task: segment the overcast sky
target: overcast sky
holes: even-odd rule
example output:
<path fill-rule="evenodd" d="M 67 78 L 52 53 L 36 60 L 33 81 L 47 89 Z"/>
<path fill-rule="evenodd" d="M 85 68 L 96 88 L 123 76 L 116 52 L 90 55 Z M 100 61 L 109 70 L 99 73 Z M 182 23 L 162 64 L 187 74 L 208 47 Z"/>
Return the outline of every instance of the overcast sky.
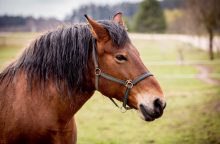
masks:
<path fill-rule="evenodd" d="M 48 17 L 55 17 L 61 19 L 65 18 L 65 16 L 71 13 L 73 9 L 75 9 L 82 5 L 91 3 L 100 4 L 98 5 L 110 4 L 110 5 L 122 2 L 138 2 L 142 0 L 0 0 L 0 15 L 6 14 L 11 15 L 18 15 L 29 16 L 31 15 L 35 17 L 41 17 L 39 16 Z"/>

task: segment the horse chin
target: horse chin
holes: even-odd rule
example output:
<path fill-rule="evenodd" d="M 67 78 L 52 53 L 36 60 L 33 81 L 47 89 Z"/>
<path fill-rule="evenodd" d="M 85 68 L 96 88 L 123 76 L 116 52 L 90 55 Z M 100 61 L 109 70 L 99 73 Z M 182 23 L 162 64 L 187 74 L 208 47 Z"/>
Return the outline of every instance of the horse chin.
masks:
<path fill-rule="evenodd" d="M 155 118 L 150 117 L 152 116 L 146 116 L 148 117 L 144 116 L 144 114 L 140 111 L 138 111 L 140 118 L 145 121 L 150 122 L 155 120 Z"/>
<path fill-rule="evenodd" d="M 150 122 L 155 120 L 155 119 L 150 113 L 152 112 L 150 112 L 144 108 L 143 107 L 139 107 L 138 113 L 139 113 L 140 118 L 144 120 L 145 121 Z"/>

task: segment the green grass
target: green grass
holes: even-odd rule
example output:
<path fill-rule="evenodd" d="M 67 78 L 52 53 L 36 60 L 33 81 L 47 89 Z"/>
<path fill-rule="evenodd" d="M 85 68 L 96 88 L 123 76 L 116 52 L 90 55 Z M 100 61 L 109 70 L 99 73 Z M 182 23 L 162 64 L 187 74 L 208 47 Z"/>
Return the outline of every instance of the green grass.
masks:
<path fill-rule="evenodd" d="M 116 144 L 127 143 L 136 143 L 134 144 L 151 143 L 167 144 L 174 143 L 193 143 L 191 144 L 198 143 L 220 143 L 218 138 L 220 133 L 220 119 L 219 121 L 220 114 L 218 110 L 217 112 L 212 104 L 219 100 L 219 91 L 216 91 L 217 87 L 212 87 L 213 91 L 204 91 L 200 93 L 190 93 L 179 95 L 172 94 L 174 95 L 167 96 L 167 101 L 168 105 L 162 118 L 155 121 L 151 123 L 146 123 L 139 119 L 139 118 L 135 112 L 128 112 L 124 114 L 120 113 L 108 99 L 103 97 L 99 95 L 94 96 L 80 111 L 77 115 L 77 121 L 79 136 L 79 143 L 85 144 L 94 143 Z"/>
<path fill-rule="evenodd" d="M 182 43 L 177 41 L 167 41 L 163 40 L 159 41 L 153 40 L 148 41 L 144 40 L 133 40 L 133 42 L 136 48 L 140 49 L 140 53 L 142 57 L 142 60 L 147 62 L 149 63 L 153 61 L 154 62 L 172 61 L 175 62 L 179 61 L 180 57 L 182 56 L 184 61 L 186 62 L 189 61 L 200 61 L 209 60 L 208 54 L 204 52 L 204 51 L 197 48 L 193 47 L 189 44 Z M 220 60 L 220 54 L 218 53 L 219 54 L 215 54 L 216 59 L 219 60 Z"/>
<path fill-rule="evenodd" d="M 36 33 L 11 33 L 4 35 L 0 35 L 0 69 L 1 69 L 6 66 L 7 66 L 7 64 L 14 60 L 17 57 L 22 53 L 23 49 L 27 47 L 28 45 L 37 35 Z"/>
<path fill-rule="evenodd" d="M 210 65 L 206 65 L 210 70 L 209 78 L 210 77 L 216 79 L 219 81 L 220 81 L 220 74 L 219 76 L 220 72 L 220 64 L 218 63 Z"/>
<path fill-rule="evenodd" d="M 138 48 L 144 63 L 155 75 L 160 83 L 163 89 L 167 99 L 167 105 L 164 114 L 161 118 L 150 123 L 145 122 L 141 120 L 135 111 L 129 111 L 125 113 L 121 113 L 108 99 L 97 92 L 83 107 L 76 115 L 76 119 L 78 130 L 78 143 L 83 144 L 166 144 L 220 144 L 220 87 L 205 83 L 193 77 L 199 72 L 193 65 L 188 65 L 187 62 L 195 61 L 200 62 L 207 61 L 206 66 L 210 67 L 211 71 L 210 76 L 220 74 L 220 67 L 219 56 L 217 56 L 217 61 L 208 61 L 207 53 L 198 49 L 194 48 L 190 45 L 174 41 L 154 41 L 134 40 L 133 43 Z M 24 33 L 13 33 L 0 39 L 0 69 L 3 69 L 3 65 L 14 59 L 30 41 L 32 38 L 36 37 L 36 34 Z M 183 56 L 184 64 L 179 66 L 180 52 Z"/>

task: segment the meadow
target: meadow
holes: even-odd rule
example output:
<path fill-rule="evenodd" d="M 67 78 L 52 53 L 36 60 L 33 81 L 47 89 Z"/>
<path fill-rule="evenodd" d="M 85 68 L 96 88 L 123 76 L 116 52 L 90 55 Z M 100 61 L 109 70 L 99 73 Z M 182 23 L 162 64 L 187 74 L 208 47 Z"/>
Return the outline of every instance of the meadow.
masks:
<path fill-rule="evenodd" d="M 138 39 L 134 39 L 133 42 L 138 49 L 143 60 L 148 69 L 153 73 L 160 83 L 162 87 L 167 100 L 167 106 L 162 117 L 152 122 L 146 122 L 140 119 L 138 115 L 134 110 L 121 113 L 119 109 L 113 105 L 109 99 L 97 92 L 95 94 L 83 107 L 76 115 L 76 119 L 78 130 L 78 144 L 220 144 L 220 85 L 204 82 L 196 76 L 202 72 L 195 66 L 199 65 L 209 69 L 209 77 L 220 81 L 220 54 L 216 55 L 216 60 L 209 62 L 207 53 L 188 44 L 175 41 L 149 41 Z M 0 70 L 7 66 L 10 62 L 14 60 L 33 39 L 39 35 L 35 33 L 8 33 L 6 34 L 0 34 Z"/>

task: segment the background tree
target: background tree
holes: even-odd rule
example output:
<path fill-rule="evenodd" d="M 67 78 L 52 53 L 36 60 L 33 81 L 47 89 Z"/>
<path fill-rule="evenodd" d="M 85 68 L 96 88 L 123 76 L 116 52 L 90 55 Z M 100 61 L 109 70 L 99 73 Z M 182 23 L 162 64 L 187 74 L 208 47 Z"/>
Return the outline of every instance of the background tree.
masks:
<path fill-rule="evenodd" d="M 209 37 L 209 54 L 210 60 L 212 60 L 214 59 L 213 46 L 213 41 L 215 34 L 215 33 L 219 32 L 220 26 L 220 0 L 187 0 L 186 3 L 186 7 L 189 15 L 192 16 L 195 22 L 195 24 L 199 26 L 201 23 L 202 25 L 208 33 Z"/>
<path fill-rule="evenodd" d="M 140 7 L 138 12 L 135 18 L 135 20 L 134 29 L 139 32 L 147 32 L 151 33 L 156 32 L 162 32 L 165 30 L 166 26 L 166 24 L 164 16 L 163 11 L 158 1 L 156 0 L 144 0 L 144 1 L 140 3 Z"/>

